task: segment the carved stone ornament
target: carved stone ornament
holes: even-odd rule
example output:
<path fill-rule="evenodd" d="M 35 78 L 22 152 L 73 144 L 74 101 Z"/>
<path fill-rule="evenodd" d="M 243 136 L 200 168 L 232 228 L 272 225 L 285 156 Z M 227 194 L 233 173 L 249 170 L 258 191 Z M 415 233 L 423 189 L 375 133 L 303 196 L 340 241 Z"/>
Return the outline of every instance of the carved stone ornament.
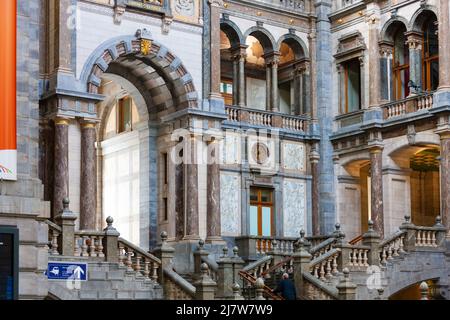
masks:
<path fill-rule="evenodd" d="M 175 3 L 175 10 L 179 15 L 188 16 L 194 16 L 195 14 L 195 4 L 194 0 L 176 0 Z"/>

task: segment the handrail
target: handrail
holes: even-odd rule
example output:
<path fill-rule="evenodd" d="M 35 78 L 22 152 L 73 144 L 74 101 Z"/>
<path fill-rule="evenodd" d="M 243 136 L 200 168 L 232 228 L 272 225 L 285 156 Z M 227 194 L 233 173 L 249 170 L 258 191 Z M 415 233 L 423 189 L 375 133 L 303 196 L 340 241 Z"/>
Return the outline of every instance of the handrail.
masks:
<path fill-rule="evenodd" d="M 385 246 L 391 242 L 395 240 L 399 237 L 405 234 L 406 234 L 406 230 L 398 230 L 393 234 L 381 242 L 380 241 L 379 247 L 381 247 Z"/>
<path fill-rule="evenodd" d="M 249 264 L 242 269 L 242 271 L 247 272 L 256 268 L 257 268 L 262 265 L 268 261 L 272 260 L 273 258 L 273 257 L 269 255 L 270 256 L 265 256 L 256 261 Z"/>
<path fill-rule="evenodd" d="M 329 286 L 315 277 L 311 274 L 307 272 L 303 272 L 302 274 L 305 280 L 312 284 L 313 285 L 318 289 L 322 291 L 326 294 L 337 300 L 339 299 L 339 294 L 337 289 Z"/>
<path fill-rule="evenodd" d="M 310 268 L 311 268 L 324 261 L 336 254 L 341 252 L 341 249 L 337 248 L 334 248 L 322 255 L 314 259 L 310 262 Z"/>
<path fill-rule="evenodd" d="M 310 253 L 313 254 L 314 254 L 324 248 L 325 248 L 330 245 L 336 242 L 337 239 L 333 237 L 332 237 L 322 242 L 316 246 L 310 249 Z"/>
<path fill-rule="evenodd" d="M 253 285 L 255 285 L 257 279 L 253 276 L 247 272 L 241 270 L 239 273 L 242 279 L 248 282 Z M 266 285 L 264 285 L 264 293 L 268 296 L 273 300 L 284 300 L 284 298 L 274 293 L 271 288 Z"/>
<path fill-rule="evenodd" d="M 79 230 L 75 232 L 75 235 L 82 236 L 105 236 L 105 232 L 104 231 L 90 230 Z"/>
<path fill-rule="evenodd" d="M 123 244 L 127 247 L 133 250 L 143 256 L 147 258 L 160 265 L 161 265 L 161 260 L 150 253 L 140 248 L 126 240 L 120 237 L 118 238 L 118 242 Z"/>
<path fill-rule="evenodd" d="M 54 231 L 62 232 L 62 228 L 56 224 L 49 220 L 45 220 L 45 222 L 50 228 L 51 229 L 56 230 Z"/>
<path fill-rule="evenodd" d="M 168 278 L 184 292 L 193 298 L 195 297 L 196 292 L 196 288 L 190 283 L 185 279 L 182 277 L 171 268 L 167 267 L 163 269 L 164 276 Z"/>

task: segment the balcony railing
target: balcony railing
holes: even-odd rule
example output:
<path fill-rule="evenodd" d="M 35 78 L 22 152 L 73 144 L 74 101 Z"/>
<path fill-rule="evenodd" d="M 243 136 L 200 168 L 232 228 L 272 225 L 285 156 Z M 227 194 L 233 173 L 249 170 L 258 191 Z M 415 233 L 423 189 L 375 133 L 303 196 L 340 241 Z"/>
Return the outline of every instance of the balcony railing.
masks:
<path fill-rule="evenodd" d="M 282 128 L 290 131 L 301 132 L 307 132 L 309 119 L 307 116 L 295 116 L 272 112 L 254 109 L 226 106 L 226 112 L 228 116 L 228 121 L 238 123 L 247 123 L 251 125 L 272 128 Z"/>
<path fill-rule="evenodd" d="M 386 104 L 382 106 L 383 110 L 383 115 L 385 120 L 391 119 L 403 116 L 412 113 L 432 108 L 433 104 L 433 93 L 426 93 L 426 94 L 409 97 L 405 99 Z"/>

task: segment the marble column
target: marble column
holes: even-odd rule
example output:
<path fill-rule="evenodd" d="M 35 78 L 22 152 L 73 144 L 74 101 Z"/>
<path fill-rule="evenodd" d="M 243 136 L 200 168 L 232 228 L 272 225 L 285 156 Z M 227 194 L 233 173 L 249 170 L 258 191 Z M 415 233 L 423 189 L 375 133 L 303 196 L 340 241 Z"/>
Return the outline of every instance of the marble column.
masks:
<path fill-rule="evenodd" d="M 221 237 L 221 227 L 220 204 L 220 171 L 219 152 L 220 152 L 218 140 L 213 138 L 208 142 L 207 177 L 207 235 L 206 242 L 223 241 Z"/>
<path fill-rule="evenodd" d="M 317 79 L 316 74 L 316 42 L 317 38 L 315 29 L 307 35 L 308 37 L 310 49 L 309 48 L 310 54 L 310 73 L 309 86 L 310 90 L 306 91 L 307 97 L 305 98 L 309 98 L 309 101 L 311 116 L 312 119 L 317 119 L 317 105 L 316 101 L 317 95 L 316 83 Z M 313 21 L 312 24 L 313 26 L 315 21 Z M 309 79 L 304 79 L 307 80 Z"/>
<path fill-rule="evenodd" d="M 239 86 L 238 105 L 241 107 L 245 107 L 246 103 L 246 86 L 245 69 L 245 65 L 246 59 L 245 48 L 243 54 L 242 52 L 239 56 Z"/>
<path fill-rule="evenodd" d="M 186 233 L 184 237 L 185 240 L 199 240 L 199 211 L 198 195 L 199 191 L 198 184 L 198 160 L 196 156 L 197 144 L 197 139 L 195 135 L 192 135 L 189 139 L 187 148 L 185 148 L 187 156 L 184 163 L 185 169 L 185 186 L 186 190 L 185 194 L 186 198 L 185 200 L 186 224 Z"/>
<path fill-rule="evenodd" d="M 292 82 L 294 98 L 293 109 L 291 112 L 292 115 L 299 115 L 303 113 L 303 82 L 302 84 L 303 71 L 301 67 L 297 65 L 294 70 L 293 73 L 293 77 Z"/>
<path fill-rule="evenodd" d="M 440 170 L 441 192 L 440 190 L 441 198 L 441 215 L 443 220 L 443 224 L 448 228 L 450 228 L 450 131 L 447 131 L 440 134 L 441 144 L 441 151 Z"/>
<path fill-rule="evenodd" d="M 233 88 L 232 103 L 234 106 L 238 105 L 239 89 L 239 60 L 237 56 L 233 55 L 232 57 L 233 69 L 233 82 L 232 86 Z"/>
<path fill-rule="evenodd" d="M 65 118 L 59 118 L 59 117 L 54 120 L 55 124 L 54 154 L 54 177 L 53 200 L 52 209 L 53 207 L 53 216 L 57 216 L 63 208 L 63 199 L 69 196 L 69 192 L 68 188 L 69 184 L 68 159 L 68 134 L 69 120 Z"/>
<path fill-rule="evenodd" d="M 407 39 L 406 43 L 409 49 L 409 64 L 410 80 L 414 82 L 414 84 L 420 86 L 422 89 L 422 47 L 423 39 L 422 41 L 423 34 L 421 33 L 413 31 L 406 33 Z M 415 94 L 417 93 L 414 88 L 410 87 L 410 94 Z"/>
<path fill-rule="evenodd" d="M 312 229 L 313 235 L 321 235 L 320 224 L 320 215 L 319 206 L 320 198 L 319 200 L 320 195 L 320 191 L 319 187 L 320 179 L 319 163 L 320 157 L 319 153 L 317 151 L 317 146 L 311 151 L 310 158 L 311 167 L 312 183 Z"/>
<path fill-rule="evenodd" d="M 450 5 L 448 0 L 440 0 L 439 3 L 438 32 L 439 42 L 439 85 L 438 90 L 450 90 L 450 49 L 450 11 L 449 7 Z"/>
<path fill-rule="evenodd" d="M 211 68 L 210 73 L 210 99 L 222 99 L 220 92 L 221 73 L 220 48 L 220 9 L 223 5 L 223 0 L 208 0 L 210 7 L 210 49 L 211 59 L 210 64 Z"/>
<path fill-rule="evenodd" d="M 184 182 L 184 164 L 175 164 L 175 179 L 174 183 L 175 185 L 175 236 L 177 240 L 182 240 L 185 234 L 185 223 L 184 200 L 184 189 L 185 191 Z"/>
<path fill-rule="evenodd" d="M 392 92 L 393 88 L 392 75 L 392 61 L 393 43 L 385 41 L 380 43 L 380 102 L 387 102 L 392 100 L 393 98 Z"/>
<path fill-rule="evenodd" d="M 83 122 L 81 125 L 81 164 L 80 187 L 80 230 L 94 230 L 96 226 L 96 151 L 95 147 L 96 137 L 96 124 L 91 122 Z"/>
<path fill-rule="evenodd" d="M 278 77 L 278 71 L 279 57 L 278 55 L 274 55 L 271 62 L 271 73 L 272 77 L 271 84 L 271 110 L 274 112 L 279 112 L 279 98 Z"/>
<path fill-rule="evenodd" d="M 370 150 L 371 172 L 371 219 L 374 223 L 374 228 L 383 238 L 384 234 L 384 222 L 383 199 L 383 186 L 382 179 L 383 181 L 382 164 L 382 152 L 383 148 L 380 146 L 373 146 Z"/>
<path fill-rule="evenodd" d="M 305 62 L 304 65 L 302 74 L 301 79 L 302 85 L 301 89 L 302 95 L 302 105 L 303 103 L 302 113 L 309 114 L 313 118 L 312 104 L 312 100 L 310 95 L 312 94 L 311 81 L 311 66 L 309 62 Z"/>
<path fill-rule="evenodd" d="M 379 28 L 378 28 L 380 19 L 375 13 L 367 19 L 369 26 L 369 42 L 368 46 L 369 57 L 368 62 L 369 60 L 369 107 L 379 107 L 380 85 L 380 66 L 379 53 L 378 40 Z M 363 72 L 360 73 L 363 75 Z"/>
<path fill-rule="evenodd" d="M 271 95 L 272 97 L 271 90 L 271 67 L 270 63 L 266 63 L 266 110 L 269 111 L 271 110 L 271 102 L 272 100 Z"/>

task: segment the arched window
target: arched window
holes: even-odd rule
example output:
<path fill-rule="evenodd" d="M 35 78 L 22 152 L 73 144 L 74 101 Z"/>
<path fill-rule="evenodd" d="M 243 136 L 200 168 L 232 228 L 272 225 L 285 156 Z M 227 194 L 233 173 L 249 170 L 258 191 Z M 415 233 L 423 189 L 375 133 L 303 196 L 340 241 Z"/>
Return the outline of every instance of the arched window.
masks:
<path fill-rule="evenodd" d="M 439 51 L 437 29 L 436 21 L 435 17 L 431 17 L 425 21 L 423 25 L 423 50 L 422 63 L 423 73 L 422 71 L 423 79 L 423 90 L 430 91 L 436 90 L 438 86 L 439 82 Z"/>
<path fill-rule="evenodd" d="M 409 49 L 406 43 L 406 35 L 405 37 L 406 28 L 403 26 L 397 30 L 394 36 L 393 64 L 393 69 L 394 99 L 396 100 L 403 99 L 409 95 L 409 88 L 408 83 L 410 79 L 409 62 Z"/>

